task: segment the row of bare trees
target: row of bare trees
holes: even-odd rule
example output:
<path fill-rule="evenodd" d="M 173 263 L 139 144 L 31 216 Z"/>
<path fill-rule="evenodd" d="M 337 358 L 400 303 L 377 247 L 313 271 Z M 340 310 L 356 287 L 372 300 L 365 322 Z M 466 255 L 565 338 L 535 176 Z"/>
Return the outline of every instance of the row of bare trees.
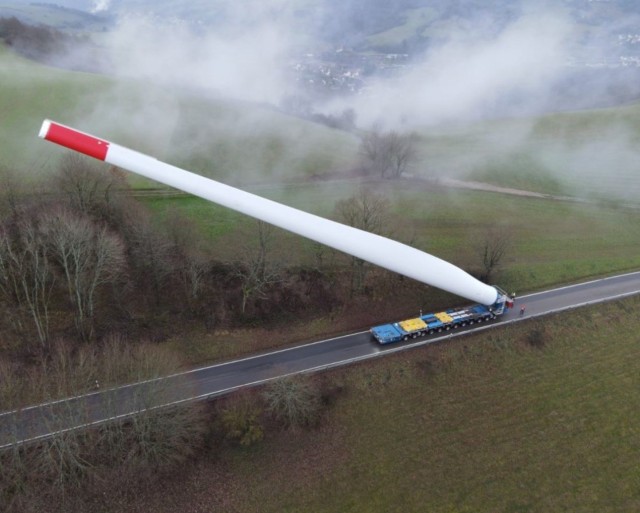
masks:
<path fill-rule="evenodd" d="M 81 338 L 86 340 L 92 337 L 97 295 L 103 285 L 117 279 L 124 266 L 124 250 L 122 241 L 103 224 L 99 224 L 60 205 L 47 208 L 37 208 L 21 212 L 0 228 L 0 288 L 5 298 L 9 300 L 17 315 L 12 318 L 22 327 L 24 321 L 23 316 L 28 315 L 33 321 L 40 344 L 45 347 L 49 339 L 50 320 L 49 316 L 50 304 L 58 286 L 65 290 L 74 314 L 74 320 L 77 331 Z"/>
<path fill-rule="evenodd" d="M 0 451 L 0 510 L 4 512 L 57 511 L 87 511 L 88 505 L 79 501 L 90 496 L 94 487 L 111 488 L 110 492 L 150 479 L 160 471 L 173 468 L 201 449 L 207 429 L 208 419 L 203 404 L 189 404 L 154 410 L 148 406 L 165 402 L 172 392 L 168 384 L 154 379 L 178 370 L 176 356 L 158 345 L 111 338 L 99 346 L 86 344 L 78 349 L 75 344 L 56 342 L 46 357 L 41 357 L 35 367 L 0 362 L 0 399 L 5 408 L 18 408 L 14 414 L 4 418 L 3 442 L 7 442 L 7 434 L 14 431 L 18 437 L 21 415 L 30 415 L 28 410 L 22 412 L 19 407 L 27 402 L 45 397 L 51 399 L 82 394 L 99 382 L 104 389 L 117 383 L 147 380 L 129 400 L 138 414 L 88 429 L 60 429 L 72 423 L 80 426 L 89 422 L 89 413 L 75 403 L 55 402 L 42 417 L 51 433 L 51 437 L 38 442 L 22 445 L 16 443 Z M 106 392 L 98 403 L 105 417 L 115 417 L 121 410 L 122 394 Z M 15 428 L 8 425 L 9 419 L 15 419 Z"/>
<path fill-rule="evenodd" d="M 175 214 L 167 216 L 159 229 L 149 215 L 131 196 L 118 169 L 97 168 L 85 159 L 74 156 L 65 161 L 45 195 L 28 195 L 5 173 L 0 207 L 0 307 L 3 312 L 0 328 L 9 329 L 27 345 L 37 340 L 37 352 L 46 353 L 52 339 L 62 334 L 69 335 L 69 320 L 79 340 L 88 341 L 121 329 L 135 335 L 140 326 L 163 326 L 155 320 L 177 315 L 182 318 L 203 320 L 209 330 L 222 322 L 231 323 L 286 312 L 332 311 L 345 298 L 363 294 L 367 288 L 369 265 L 362 260 L 317 247 L 315 267 L 289 268 L 275 248 L 281 240 L 278 231 L 262 222 L 255 223 L 255 233 L 244 238 L 248 242 L 239 250 L 237 261 L 227 264 L 215 261 L 190 222 Z M 390 235 L 390 204 L 384 194 L 363 187 L 355 194 L 336 203 L 333 215 L 341 222 L 374 233 Z M 491 229 L 480 245 L 481 267 L 480 276 L 489 282 L 511 244 L 509 230 Z"/>
<path fill-rule="evenodd" d="M 313 428 L 320 422 L 323 412 L 341 390 L 316 376 L 291 376 L 278 379 L 258 389 L 249 389 L 208 403 L 188 403 L 157 409 L 149 406 L 165 402 L 171 395 L 171 385 L 153 379 L 176 370 L 174 356 L 160 346 L 148 343 L 135 345 L 120 339 L 112 339 L 98 348 L 87 345 L 79 352 L 68 344 L 55 344 L 46 360 L 41 360 L 42 371 L 25 375 L 20 368 L 0 364 L 0 398 L 14 404 L 29 390 L 54 389 L 62 395 L 77 395 L 85 391 L 87 383 L 99 378 L 105 386 L 123 379 L 127 381 L 147 380 L 130 399 L 139 412 L 135 415 L 84 429 L 60 430 L 71 418 L 77 424 L 88 423 L 88 413 L 73 403 L 55 402 L 46 415 L 51 437 L 26 445 L 15 444 L 0 451 L 0 510 L 8 513 L 45 511 L 90 511 L 92 497 L 104 495 L 109 497 L 132 490 L 136 486 L 147 486 L 164 473 L 172 472 L 191 459 L 203 458 L 209 450 L 217 454 L 222 444 L 249 446 L 260 442 L 268 430 L 296 430 Z M 123 394 L 105 391 L 98 402 L 108 418 L 118 415 Z M 187 380 L 179 386 L 189 386 Z"/>
<path fill-rule="evenodd" d="M 173 212 L 162 226 L 132 197 L 121 172 L 112 168 L 107 170 L 82 157 L 72 156 L 65 160 L 45 191 L 28 192 L 8 173 L 0 173 L 0 307 L 6 314 L 0 328 L 11 329 L 15 336 L 22 337 L 29 343 L 34 333 L 41 351 L 45 351 L 56 334 L 66 333 L 68 320 L 72 320 L 75 333 L 81 341 L 92 340 L 120 324 L 128 330 L 135 327 L 137 318 L 143 326 L 153 324 L 153 318 L 168 310 L 190 318 L 204 314 L 204 308 L 215 310 L 220 302 L 220 288 L 235 288 L 238 281 L 232 266 L 212 260 L 191 222 Z"/>
<path fill-rule="evenodd" d="M 85 342 L 98 339 L 109 332 L 121 330 L 133 333 L 140 329 L 161 329 L 163 322 L 155 322 L 176 315 L 183 319 L 202 321 L 209 330 L 222 323 L 233 324 L 267 318 L 284 312 L 327 311 L 339 303 L 338 292 L 334 290 L 335 276 L 325 264 L 320 267 L 290 267 L 275 250 L 283 235 L 265 223 L 257 222 L 253 232 L 239 238 L 237 258 L 234 262 L 218 262 L 191 220 L 170 211 L 159 224 L 133 197 L 120 171 L 103 167 L 77 155 L 66 158 L 45 191 L 27 191 L 8 173 L 0 173 L 0 307 L 5 314 L 0 322 L 0 330 L 9 330 L 11 337 L 21 339 L 28 352 L 46 352 L 52 340 L 63 334 L 68 337 L 70 325 L 78 339 Z"/>
<path fill-rule="evenodd" d="M 339 388 L 323 385 L 317 377 L 296 376 L 277 380 L 260 390 L 246 390 L 218 400 L 213 407 L 197 403 L 141 412 L 136 416 L 89 429 L 58 433 L 34 446 L 14 446 L 0 453 L 0 508 L 7 513 L 27 513 L 41 511 L 62 512 L 91 511 L 96 496 L 114 501 L 114 496 L 130 493 L 138 486 L 147 487 L 160 477 L 176 470 L 186 462 L 206 458 L 208 451 L 218 454 L 223 444 L 249 446 L 259 443 L 268 430 L 291 430 L 311 429 L 317 426 L 326 408 L 339 392 Z M 101 504 L 105 511 L 116 511 L 122 505 L 118 500 L 119 505 Z"/>
<path fill-rule="evenodd" d="M 108 289 L 119 282 L 126 272 L 126 246 L 123 234 L 112 226 L 115 203 L 109 191 L 117 185 L 117 178 L 101 173 L 90 174 L 90 166 L 76 156 L 64 163 L 49 191 L 31 195 L 18 190 L 17 182 L 5 179 L 4 202 L 0 227 L 0 300 L 4 309 L 12 313 L 11 318 L 17 333 L 23 332 L 28 318 L 32 321 L 41 349 L 46 349 L 51 337 L 52 307 L 59 312 L 62 305 L 72 312 L 76 332 L 83 341 L 94 337 L 97 303 L 101 297 L 108 294 Z"/>
<path fill-rule="evenodd" d="M 0 307 L 6 314 L 0 322 L 0 329 L 8 329 L 33 347 L 28 350 L 46 351 L 53 337 L 67 332 L 70 323 L 79 340 L 90 341 L 117 329 L 133 331 L 163 324 L 155 321 L 173 316 L 200 321 L 210 330 L 223 323 L 232 324 L 265 319 L 288 312 L 303 316 L 305 312 L 329 311 L 348 298 L 363 294 L 373 283 L 368 277 L 369 265 L 362 260 L 317 247 L 315 266 L 295 267 L 288 265 L 281 249 L 282 233 L 263 222 L 255 222 L 253 232 L 240 238 L 236 260 L 228 263 L 217 261 L 191 221 L 170 211 L 160 224 L 132 197 L 121 172 L 114 168 L 104 169 L 82 157 L 73 156 L 64 161 L 45 194 L 28 194 L 5 174 L 0 197 Z M 406 237 L 406 234 L 391 233 L 390 203 L 383 193 L 363 187 L 351 196 L 335 203 L 334 216 L 340 222 L 377 234 Z M 509 230 L 494 229 L 480 242 L 474 241 L 481 258 L 479 275 L 488 282 L 492 278 L 510 244 Z"/>

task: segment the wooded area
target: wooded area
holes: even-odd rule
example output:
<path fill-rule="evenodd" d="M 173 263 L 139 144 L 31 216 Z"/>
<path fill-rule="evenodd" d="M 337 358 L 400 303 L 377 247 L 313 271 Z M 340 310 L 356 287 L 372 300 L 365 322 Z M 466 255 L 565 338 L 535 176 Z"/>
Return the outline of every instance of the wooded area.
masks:
<path fill-rule="evenodd" d="M 65 157 L 49 182 L 35 189 L 5 169 L 0 175 L 0 411 L 176 373 L 181 367 L 181 356 L 159 342 L 196 326 L 211 332 L 279 322 L 284 318 L 313 319 L 339 311 L 345 304 L 373 298 L 397 287 L 402 278 L 372 267 L 366 262 L 317 246 L 312 265 L 290 264 L 276 251 L 281 235 L 271 226 L 255 221 L 251 232 L 238 237 L 235 261 L 218 260 L 192 220 L 171 212 L 160 224 L 128 185 L 121 170 L 75 155 Z M 156 411 L 143 408 L 163 392 L 161 382 L 155 382 L 139 400 L 142 414 L 83 431 L 62 432 L 34 445 L 17 446 L 1 454 L 0 498 L 6 511 L 39 511 L 48 500 L 62 500 L 63 510 L 86 507 L 84 501 L 100 488 L 145 482 L 217 443 L 251 445 L 262 440 L 266 429 L 312 429 L 337 390 L 316 378 L 290 378 L 274 382 L 259 393 L 246 392 L 205 405 L 193 404 Z M 335 203 L 332 216 L 340 222 L 375 233 L 391 234 L 391 204 L 383 193 L 363 187 L 354 194 Z"/>

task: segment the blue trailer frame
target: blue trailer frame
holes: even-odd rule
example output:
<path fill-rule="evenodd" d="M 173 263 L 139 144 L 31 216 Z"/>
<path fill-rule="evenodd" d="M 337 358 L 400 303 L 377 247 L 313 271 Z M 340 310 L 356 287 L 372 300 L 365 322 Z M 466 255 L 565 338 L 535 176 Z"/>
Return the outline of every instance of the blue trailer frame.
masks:
<path fill-rule="evenodd" d="M 487 306 L 478 304 L 462 308 L 454 308 L 435 313 L 430 313 L 402 321 L 372 327 L 370 331 L 373 337 L 382 345 L 416 338 L 492 320 L 503 314 L 506 309 L 513 307 L 513 300 L 501 289 L 497 287 L 498 298 L 493 305 Z"/>

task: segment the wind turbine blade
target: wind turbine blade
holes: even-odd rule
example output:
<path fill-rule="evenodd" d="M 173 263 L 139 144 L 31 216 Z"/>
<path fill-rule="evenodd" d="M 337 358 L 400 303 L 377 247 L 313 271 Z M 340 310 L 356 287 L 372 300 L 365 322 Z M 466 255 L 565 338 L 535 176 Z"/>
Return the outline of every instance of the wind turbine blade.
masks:
<path fill-rule="evenodd" d="M 485 305 L 493 305 L 499 296 L 496 289 L 479 281 L 458 267 L 439 258 L 402 243 L 330 220 L 276 202 L 229 186 L 165 163 L 146 155 L 46 119 L 38 135 L 42 138 L 55 143 L 216 203 L 326 245 L 387 269 Z"/>

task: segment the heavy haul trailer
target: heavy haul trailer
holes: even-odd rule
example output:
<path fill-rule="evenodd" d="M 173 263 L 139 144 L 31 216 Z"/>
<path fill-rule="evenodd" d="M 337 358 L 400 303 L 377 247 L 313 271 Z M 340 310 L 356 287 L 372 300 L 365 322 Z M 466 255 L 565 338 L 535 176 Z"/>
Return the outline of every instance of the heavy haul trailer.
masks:
<path fill-rule="evenodd" d="M 513 307 L 513 299 L 506 294 L 502 289 L 495 287 L 498 292 L 498 299 L 492 306 L 485 306 L 480 304 L 462 308 L 456 308 L 436 313 L 430 313 L 413 318 L 393 323 L 377 326 L 370 329 L 371 334 L 381 344 L 387 344 L 442 332 L 495 319 L 508 309 Z"/>

